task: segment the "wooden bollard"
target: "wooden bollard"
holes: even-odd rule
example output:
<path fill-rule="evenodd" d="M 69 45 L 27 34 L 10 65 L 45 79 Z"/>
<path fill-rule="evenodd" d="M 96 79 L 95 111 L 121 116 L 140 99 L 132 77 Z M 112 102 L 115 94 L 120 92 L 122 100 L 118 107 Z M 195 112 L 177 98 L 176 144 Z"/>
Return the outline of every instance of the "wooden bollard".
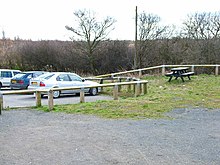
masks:
<path fill-rule="evenodd" d="M 2 114 L 3 106 L 3 96 L 1 92 L 0 93 L 0 116 Z"/>
<path fill-rule="evenodd" d="M 114 100 L 118 100 L 118 85 L 115 85 L 113 88 L 113 96 Z"/>
<path fill-rule="evenodd" d="M 85 101 L 85 95 L 84 88 L 81 88 L 80 93 L 80 103 L 84 103 Z"/>
<path fill-rule="evenodd" d="M 36 91 L 35 97 L 36 101 L 36 107 L 40 107 L 41 105 L 41 92 L 40 91 Z"/>
<path fill-rule="evenodd" d="M 54 106 L 53 99 L 53 90 L 49 90 L 48 93 L 48 103 L 49 111 L 53 110 Z"/>

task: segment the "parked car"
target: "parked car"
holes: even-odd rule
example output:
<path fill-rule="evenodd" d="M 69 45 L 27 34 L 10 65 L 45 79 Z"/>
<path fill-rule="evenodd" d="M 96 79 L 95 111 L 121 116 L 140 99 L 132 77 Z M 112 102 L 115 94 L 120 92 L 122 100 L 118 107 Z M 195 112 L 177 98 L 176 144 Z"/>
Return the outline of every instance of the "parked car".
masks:
<path fill-rule="evenodd" d="M 14 70 L 6 69 L 0 69 L 0 88 L 3 87 L 9 87 L 10 85 L 11 78 L 22 71 L 18 70 Z"/>
<path fill-rule="evenodd" d="M 46 89 L 64 87 L 74 87 L 83 86 L 94 85 L 98 85 L 98 83 L 96 82 L 91 81 L 87 81 L 82 78 L 78 75 L 74 73 L 60 72 L 52 72 L 40 76 L 36 78 L 30 80 L 30 84 L 28 88 L 29 89 Z M 80 90 L 64 90 L 60 91 L 54 91 L 53 93 L 53 97 L 56 98 L 60 97 L 61 94 L 76 94 L 80 93 Z M 85 92 L 90 94 L 91 95 L 97 95 L 99 91 L 100 93 L 100 88 L 92 88 L 88 89 L 85 89 Z M 42 93 L 42 95 L 48 94 L 46 93 Z"/>
<path fill-rule="evenodd" d="M 45 73 L 49 73 L 48 72 L 40 71 L 29 71 L 25 72 L 22 72 L 17 74 L 13 77 L 12 77 L 10 85 L 11 90 L 12 89 L 27 89 L 29 85 L 30 79 L 35 78 Z"/>

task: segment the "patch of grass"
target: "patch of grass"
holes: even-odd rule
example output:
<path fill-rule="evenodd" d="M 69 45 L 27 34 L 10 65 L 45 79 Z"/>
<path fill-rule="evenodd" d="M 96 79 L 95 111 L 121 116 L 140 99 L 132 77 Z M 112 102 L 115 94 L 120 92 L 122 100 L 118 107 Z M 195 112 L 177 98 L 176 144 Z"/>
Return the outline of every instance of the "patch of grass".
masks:
<path fill-rule="evenodd" d="M 186 80 L 184 83 L 180 80 L 172 80 L 171 82 L 167 82 L 167 77 L 160 76 L 156 76 L 144 77 L 144 79 L 149 80 L 148 89 L 148 94 L 137 97 L 133 97 L 133 92 L 128 92 L 126 87 L 121 89 L 120 98 L 119 100 L 105 101 L 100 101 L 89 103 L 66 105 L 58 105 L 54 107 L 54 112 L 62 112 L 80 114 L 86 114 L 100 116 L 100 117 L 117 119 L 126 118 L 134 119 L 153 118 L 157 118 L 166 117 L 164 113 L 176 108 L 195 107 L 199 107 L 213 109 L 220 108 L 220 76 L 208 75 L 200 75 L 198 76 L 193 76 L 191 81 Z M 112 90 L 107 89 L 103 93 L 112 95 Z M 47 110 L 47 106 L 40 109 Z"/>

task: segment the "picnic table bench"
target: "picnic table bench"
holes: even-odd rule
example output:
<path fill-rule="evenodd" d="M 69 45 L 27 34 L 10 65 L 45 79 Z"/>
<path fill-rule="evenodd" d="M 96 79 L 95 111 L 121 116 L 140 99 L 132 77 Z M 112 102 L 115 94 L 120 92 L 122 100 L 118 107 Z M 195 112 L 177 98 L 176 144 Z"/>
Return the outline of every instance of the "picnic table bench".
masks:
<path fill-rule="evenodd" d="M 178 68 L 172 68 L 170 73 L 166 73 L 165 76 L 170 77 L 168 81 L 169 82 L 171 81 L 174 76 L 176 80 L 178 78 L 180 77 L 184 83 L 184 77 L 188 77 L 189 80 L 191 80 L 190 76 L 194 75 L 194 72 L 190 72 L 186 71 L 188 70 L 188 67 L 180 67 Z"/>

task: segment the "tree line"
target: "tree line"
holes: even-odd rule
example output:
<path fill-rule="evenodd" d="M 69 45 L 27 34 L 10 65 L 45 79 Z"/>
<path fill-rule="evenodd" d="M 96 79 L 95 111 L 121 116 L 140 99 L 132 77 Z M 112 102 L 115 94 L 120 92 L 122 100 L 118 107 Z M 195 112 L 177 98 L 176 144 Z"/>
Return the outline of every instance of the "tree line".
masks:
<path fill-rule="evenodd" d="M 166 64 L 220 64 L 220 42 L 219 38 L 220 32 L 220 13 L 197 13 L 189 15 L 183 23 L 183 27 L 165 26 L 160 24 L 161 20 L 159 16 L 152 14 L 147 14 L 144 12 L 138 15 L 138 40 L 136 41 L 108 40 L 107 36 L 113 28 L 115 20 L 109 17 L 100 22 L 97 21 L 93 14 L 87 11 L 78 11 L 73 14 L 78 19 L 79 27 L 66 26 L 66 29 L 73 32 L 73 36 L 72 41 L 45 41 L 47 40 L 36 41 L 16 39 L 12 40 L 5 38 L 0 39 L 0 68 L 10 68 L 24 70 L 38 70 L 61 71 L 70 71 L 82 74 L 100 74 L 120 71 L 151 66 Z M 136 50 L 137 54 L 135 55 Z"/>

